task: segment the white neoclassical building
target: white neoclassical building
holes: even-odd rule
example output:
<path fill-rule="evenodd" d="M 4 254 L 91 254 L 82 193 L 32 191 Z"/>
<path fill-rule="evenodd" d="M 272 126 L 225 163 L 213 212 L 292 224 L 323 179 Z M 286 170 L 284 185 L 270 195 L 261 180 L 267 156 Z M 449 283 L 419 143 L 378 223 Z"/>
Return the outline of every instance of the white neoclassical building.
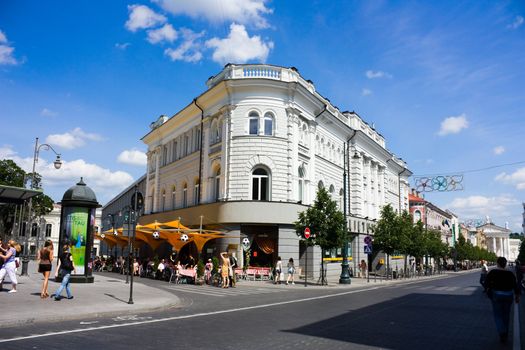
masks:
<path fill-rule="evenodd" d="M 382 205 L 390 204 L 397 210 L 408 209 L 408 178 L 411 174 L 406 164 L 387 149 L 384 137 L 354 112 L 342 112 L 317 92 L 313 83 L 303 78 L 296 69 L 265 65 L 237 65 L 229 64 L 218 74 L 207 81 L 207 89 L 184 108 L 170 117 L 162 116 L 150 125 L 151 131 L 142 138 L 147 147 L 148 166 L 146 176 L 145 215 L 140 222 L 167 221 L 180 217 L 185 225 L 228 230 L 228 238 L 215 242 L 219 247 L 205 246 L 205 253 L 213 254 L 219 249 L 226 249 L 241 256 L 240 239 L 247 236 L 252 244 L 250 263 L 268 264 L 273 262 L 280 255 L 285 262 L 291 257 L 304 269 L 306 248 L 294 230 L 293 222 L 298 219 L 298 214 L 314 202 L 319 185 L 325 187 L 343 211 L 344 188 L 343 184 L 345 157 L 347 161 L 347 207 L 349 229 L 359 235 L 349 246 L 354 264 L 364 258 L 363 241 L 371 226 L 378 219 Z M 308 247 L 308 273 L 317 276 L 321 252 Z M 324 260 L 334 262 L 327 270 L 340 273 L 341 248 L 326 253 Z"/>
<path fill-rule="evenodd" d="M 510 238 L 509 236 L 512 231 L 506 228 L 498 226 L 487 220 L 487 223 L 476 228 L 482 231 L 485 237 L 485 243 L 488 251 L 493 252 L 498 256 L 502 256 L 508 259 L 511 257 Z"/>

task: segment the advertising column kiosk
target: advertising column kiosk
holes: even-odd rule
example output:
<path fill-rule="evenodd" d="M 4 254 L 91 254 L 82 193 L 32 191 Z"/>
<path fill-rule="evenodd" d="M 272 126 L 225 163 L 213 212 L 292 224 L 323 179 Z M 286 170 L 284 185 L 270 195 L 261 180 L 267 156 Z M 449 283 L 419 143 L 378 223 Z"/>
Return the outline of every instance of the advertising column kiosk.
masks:
<path fill-rule="evenodd" d="M 63 253 L 63 249 L 64 245 L 68 245 L 73 258 L 74 264 L 76 269 L 76 273 L 72 273 L 70 281 L 78 283 L 94 283 L 94 278 L 92 275 L 93 261 L 92 250 L 93 246 L 96 208 L 100 207 L 93 190 L 85 184 L 81 178 L 79 182 L 64 193 L 61 203 L 61 211 L 60 232 L 58 252 L 59 258 Z"/>

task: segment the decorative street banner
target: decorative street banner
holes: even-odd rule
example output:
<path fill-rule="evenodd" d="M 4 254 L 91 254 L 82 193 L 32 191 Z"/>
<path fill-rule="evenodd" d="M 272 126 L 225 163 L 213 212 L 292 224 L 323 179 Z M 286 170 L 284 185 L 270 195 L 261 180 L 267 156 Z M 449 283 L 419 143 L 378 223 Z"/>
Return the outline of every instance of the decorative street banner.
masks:
<path fill-rule="evenodd" d="M 86 208 L 73 207 L 68 209 L 67 218 L 66 237 L 68 239 L 71 246 L 70 248 L 76 270 L 76 274 L 80 275 L 84 274 L 86 251 L 86 245 L 88 226 L 88 209 Z"/>
<path fill-rule="evenodd" d="M 460 191 L 464 189 L 463 184 L 463 175 L 442 175 L 430 177 L 415 177 L 415 187 L 418 192 L 441 192 L 456 191 Z"/>

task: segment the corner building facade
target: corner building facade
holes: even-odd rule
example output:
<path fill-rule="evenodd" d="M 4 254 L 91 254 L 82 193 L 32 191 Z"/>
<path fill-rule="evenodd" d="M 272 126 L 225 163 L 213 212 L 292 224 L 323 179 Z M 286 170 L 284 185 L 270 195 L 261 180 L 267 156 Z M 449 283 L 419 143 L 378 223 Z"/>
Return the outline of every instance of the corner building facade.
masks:
<path fill-rule="evenodd" d="M 262 265 L 272 264 L 280 255 L 285 263 L 291 257 L 303 270 L 308 263 L 308 277 L 318 277 L 321 252 L 315 247 L 308 247 L 308 262 L 305 258 L 306 248 L 295 232 L 293 224 L 298 218 L 298 214 L 314 202 L 319 185 L 325 187 L 342 210 L 346 197 L 349 230 L 358 234 L 349 245 L 350 265 L 355 272 L 355 263 L 367 258 L 363 253 L 364 238 L 379 215 L 382 206 L 390 204 L 397 210 L 408 210 L 408 178 L 411 174 L 404 162 L 386 149 L 384 138 L 355 112 L 342 112 L 316 91 L 312 82 L 304 79 L 295 68 L 286 68 L 268 65 L 229 65 L 207 81 L 207 90 L 170 118 L 162 116 L 150 125 L 151 131 L 141 139 L 148 147 L 148 167 L 146 176 L 145 215 L 140 222 L 167 221 L 180 217 L 186 226 L 228 230 L 227 237 L 205 247 L 204 254 L 214 254 L 223 250 L 235 252 L 242 263 L 245 257 L 240 246 L 241 238 L 248 237 L 252 245 L 251 263 Z M 329 274 L 340 274 L 341 248 L 325 253 Z M 345 197 L 343 183 L 345 156 L 347 160 L 347 192 Z"/>

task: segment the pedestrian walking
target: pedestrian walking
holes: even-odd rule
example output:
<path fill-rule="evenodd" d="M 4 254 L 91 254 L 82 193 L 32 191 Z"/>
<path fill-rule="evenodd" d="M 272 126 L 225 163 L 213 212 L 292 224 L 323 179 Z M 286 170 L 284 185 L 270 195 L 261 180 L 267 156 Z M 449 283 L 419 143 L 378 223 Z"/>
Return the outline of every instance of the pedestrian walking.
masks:
<path fill-rule="evenodd" d="M 277 283 L 281 284 L 281 279 L 282 281 L 281 275 L 283 274 L 282 269 L 282 263 L 280 255 L 277 259 L 277 261 L 275 267 L 275 276 L 274 283 L 277 284 Z"/>
<path fill-rule="evenodd" d="M 294 276 L 296 268 L 295 267 L 293 258 L 290 258 L 287 265 L 288 273 L 287 282 L 286 280 L 286 284 L 287 286 L 290 282 L 291 280 L 291 284 L 294 285 Z"/>
<path fill-rule="evenodd" d="M 516 279 L 512 271 L 506 269 L 507 261 L 505 257 L 498 257 L 497 262 L 497 268 L 490 271 L 488 274 L 485 282 L 487 287 L 487 294 L 492 301 L 493 313 L 497 329 L 502 343 L 506 343 L 508 336 L 510 312 L 513 300 L 514 299 L 516 303 L 519 303 L 520 295 Z"/>
<path fill-rule="evenodd" d="M 221 271 L 222 283 L 222 288 L 228 288 L 229 282 L 229 270 L 230 266 L 229 257 L 227 252 L 222 252 L 220 255 L 222 259 Z"/>
<path fill-rule="evenodd" d="M 236 284 L 236 276 L 235 269 L 238 265 L 237 259 L 234 255 L 234 253 L 232 253 L 229 258 L 230 266 L 229 270 L 230 284 L 231 287 L 235 288 Z"/>
<path fill-rule="evenodd" d="M 42 286 L 40 295 L 41 299 L 49 297 L 48 291 L 48 287 L 49 277 L 52 269 L 53 253 L 53 242 L 49 239 L 44 242 L 44 247 L 39 250 L 38 255 L 39 264 L 38 265 L 38 272 L 43 274 L 44 280 Z"/>
<path fill-rule="evenodd" d="M 485 260 L 483 260 L 481 261 L 482 267 L 481 265 L 480 283 L 483 288 L 483 292 L 486 292 L 487 290 L 486 284 L 486 280 L 488 272 L 488 267 Z"/>
<path fill-rule="evenodd" d="M 1 252 L 0 257 L 5 261 L 0 269 L 0 285 L 2 285 L 4 279 L 6 274 L 9 275 L 10 281 L 11 279 L 12 289 L 8 293 L 17 293 L 16 285 L 17 287 L 16 269 L 16 265 L 15 258 L 17 253 L 20 252 L 20 245 L 13 240 L 9 240 L 7 248 L 0 247 Z"/>
<path fill-rule="evenodd" d="M 362 279 L 363 278 L 366 278 L 367 269 L 367 265 L 365 261 L 366 260 L 361 260 L 359 267 L 361 271 L 360 270 Z"/>
<path fill-rule="evenodd" d="M 60 301 L 63 289 L 66 289 L 67 299 L 72 299 L 71 291 L 69 287 L 69 282 L 71 275 L 72 271 L 76 272 L 72 256 L 68 245 L 64 245 L 59 260 L 56 273 L 55 274 L 55 278 L 60 275 L 62 279 L 61 284 L 55 293 L 52 297 L 54 296 L 55 301 Z"/>

